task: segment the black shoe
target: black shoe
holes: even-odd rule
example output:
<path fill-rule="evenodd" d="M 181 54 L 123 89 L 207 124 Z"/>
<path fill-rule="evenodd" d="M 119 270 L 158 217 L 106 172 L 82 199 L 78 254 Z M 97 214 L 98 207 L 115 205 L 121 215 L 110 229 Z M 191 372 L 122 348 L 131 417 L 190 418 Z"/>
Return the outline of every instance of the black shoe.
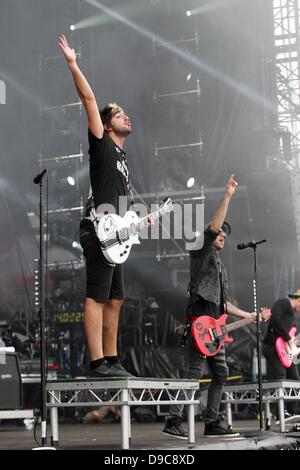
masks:
<path fill-rule="evenodd" d="M 128 372 L 122 365 L 120 361 L 117 362 L 112 364 L 107 364 L 109 369 L 112 371 L 118 373 L 116 372 L 122 373 L 124 377 L 135 377 L 135 376 Z"/>
<path fill-rule="evenodd" d="M 89 371 L 89 377 L 100 378 L 125 378 L 129 376 L 127 372 L 125 370 L 121 370 L 108 364 L 107 362 L 103 362 L 101 365 L 96 368 Z"/>
<path fill-rule="evenodd" d="M 177 438 L 182 439 L 188 439 L 188 435 L 186 431 L 182 428 L 181 423 L 181 418 L 179 417 L 174 417 L 170 418 L 167 418 L 165 426 L 162 431 L 163 434 Z"/>
<path fill-rule="evenodd" d="M 205 424 L 204 436 L 209 437 L 236 437 L 240 435 L 239 433 L 229 428 L 224 428 L 224 427 L 220 425 L 218 421 L 215 422 L 207 424 Z"/>

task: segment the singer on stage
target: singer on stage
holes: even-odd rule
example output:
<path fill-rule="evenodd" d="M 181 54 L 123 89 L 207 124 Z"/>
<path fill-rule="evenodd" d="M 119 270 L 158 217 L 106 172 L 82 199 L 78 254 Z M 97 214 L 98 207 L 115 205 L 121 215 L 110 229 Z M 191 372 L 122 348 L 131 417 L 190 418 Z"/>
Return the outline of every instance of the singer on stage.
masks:
<path fill-rule="evenodd" d="M 230 201 L 236 190 L 237 184 L 232 174 L 227 183 L 224 198 L 215 213 L 212 220 L 204 232 L 204 243 L 201 249 L 190 252 L 190 272 L 189 295 L 187 310 L 188 322 L 197 317 L 203 315 L 217 318 L 224 313 L 232 314 L 244 318 L 253 317 L 254 322 L 257 314 L 242 310 L 228 302 L 228 283 L 226 270 L 220 258 L 220 254 L 224 247 L 226 237 L 232 232 L 229 223 L 225 219 Z M 189 349 L 189 366 L 186 377 L 190 379 L 200 379 L 203 374 L 206 360 L 213 378 L 209 388 L 207 407 L 204 414 L 205 431 L 204 435 L 209 437 L 222 436 L 234 436 L 239 435 L 231 429 L 227 429 L 220 425 L 219 418 L 219 409 L 224 385 L 228 375 L 228 368 L 226 362 L 224 344 L 216 355 L 204 357 L 197 352 L 189 333 L 186 344 Z M 162 433 L 186 440 L 189 436 L 181 426 L 183 406 L 179 405 L 172 405 L 169 410 L 169 415 Z"/>

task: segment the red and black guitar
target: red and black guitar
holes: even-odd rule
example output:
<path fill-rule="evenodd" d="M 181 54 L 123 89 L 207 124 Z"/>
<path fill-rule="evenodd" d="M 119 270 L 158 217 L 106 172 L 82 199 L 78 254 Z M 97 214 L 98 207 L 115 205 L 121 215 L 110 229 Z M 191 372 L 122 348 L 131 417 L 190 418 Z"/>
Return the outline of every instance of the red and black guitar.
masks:
<path fill-rule="evenodd" d="M 191 334 L 197 351 L 203 356 L 213 356 L 217 354 L 224 343 L 230 343 L 234 340 L 229 336 L 229 332 L 255 322 L 255 318 L 247 318 L 231 323 L 227 325 L 226 322 L 228 315 L 224 314 L 217 319 L 207 316 L 199 316 L 191 323 Z M 270 317 L 269 310 L 266 309 L 261 313 L 261 317 L 266 320 Z"/>

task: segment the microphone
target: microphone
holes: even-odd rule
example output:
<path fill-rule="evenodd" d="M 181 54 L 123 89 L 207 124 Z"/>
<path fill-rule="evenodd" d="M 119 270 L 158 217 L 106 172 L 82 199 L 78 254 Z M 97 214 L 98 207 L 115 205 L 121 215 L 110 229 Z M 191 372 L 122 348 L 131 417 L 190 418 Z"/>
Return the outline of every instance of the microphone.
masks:
<path fill-rule="evenodd" d="M 45 168 L 43 171 L 42 171 L 37 175 L 33 178 L 33 182 L 36 184 L 39 184 L 42 179 L 44 175 L 47 171 Z"/>
<path fill-rule="evenodd" d="M 237 245 L 237 249 L 240 250 L 248 248 L 248 247 L 253 248 L 254 248 L 259 244 L 263 243 L 267 241 L 268 240 L 264 239 L 259 241 L 254 241 L 246 243 L 241 243 Z"/>

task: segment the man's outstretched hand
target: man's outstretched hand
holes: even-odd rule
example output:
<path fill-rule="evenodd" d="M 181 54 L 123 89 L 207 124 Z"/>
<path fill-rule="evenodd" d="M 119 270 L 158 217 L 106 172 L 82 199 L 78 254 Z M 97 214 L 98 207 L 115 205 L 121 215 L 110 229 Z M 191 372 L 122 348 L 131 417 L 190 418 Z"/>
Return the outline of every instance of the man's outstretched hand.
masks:
<path fill-rule="evenodd" d="M 236 188 L 238 185 L 234 178 L 234 174 L 232 174 L 229 179 L 226 186 L 226 193 L 230 198 L 235 192 Z"/>
<path fill-rule="evenodd" d="M 63 35 L 61 35 L 59 39 L 59 45 L 62 50 L 67 61 L 69 65 L 76 62 L 76 54 L 75 50 L 70 47 L 65 36 Z"/>

